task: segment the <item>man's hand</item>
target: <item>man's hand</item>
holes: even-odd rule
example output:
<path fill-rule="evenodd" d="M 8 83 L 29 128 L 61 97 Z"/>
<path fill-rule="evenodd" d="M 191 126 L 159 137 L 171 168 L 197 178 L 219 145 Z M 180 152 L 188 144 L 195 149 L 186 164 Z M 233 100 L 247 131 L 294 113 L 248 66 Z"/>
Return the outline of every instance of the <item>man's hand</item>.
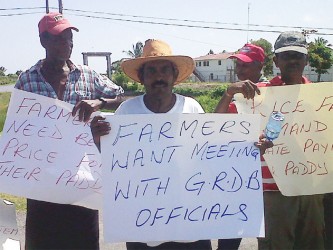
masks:
<path fill-rule="evenodd" d="M 238 93 L 242 93 L 245 99 L 253 99 L 256 93 L 259 95 L 260 95 L 260 91 L 256 84 L 249 80 L 244 80 L 246 81 L 235 82 L 237 83 L 230 84 L 226 91 L 226 95 L 232 97 L 233 97 L 234 94 Z"/>
<path fill-rule="evenodd" d="M 100 100 L 82 100 L 75 105 L 72 111 L 72 115 L 75 116 L 78 111 L 79 113 L 79 121 L 83 121 L 85 122 L 89 121 L 91 114 L 96 111 L 99 110 L 101 105 L 102 105 L 102 101 Z"/>
<path fill-rule="evenodd" d="M 100 150 L 100 137 L 105 135 L 109 134 L 109 133 L 111 129 L 110 123 L 105 121 L 105 117 L 99 116 L 95 116 L 92 120 L 90 124 L 91 131 L 93 136 L 94 142 L 98 149 Z"/>
<path fill-rule="evenodd" d="M 267 149 L 273 147 L 274 145 L 272 141 L 267 140 L 265 135 L 263 134 L 262 133 L 259 137 L 259 141 L 255 143 L 255 147 L 256 146 L 259 148 L 261 156 L 262 155 L 264 155 L 266 150 Z"/>

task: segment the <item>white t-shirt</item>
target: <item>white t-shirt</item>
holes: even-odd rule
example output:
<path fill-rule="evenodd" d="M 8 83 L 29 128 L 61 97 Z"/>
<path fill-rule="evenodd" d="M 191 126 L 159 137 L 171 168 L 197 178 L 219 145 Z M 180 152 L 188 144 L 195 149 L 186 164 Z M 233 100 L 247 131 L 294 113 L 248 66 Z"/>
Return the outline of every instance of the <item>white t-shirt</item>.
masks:
<path fill-rule="evenodd" d="M 138 114 L 156 114 L 148 109 L 144 103 L 143 99 L 144 95 L 141 95 L 130 99 L 122 103 L 115 112 L 115 115 Z M 205 113 L 203 109 L 199 103 L 195 99 L 176 94 L 176 101 L 174 106 L 167 112 L 168 114 L 173 113 Z M 157 246 L 166 242 L 161 242 L 146 242 L 147 245 L 151 247 Z M 184 243 L 187 242 L 192 242 L 190 241 L 175 241 Z"/>
<path fill-rule="evenodd" d="M 140 96 L 135 97 L 128 100 L 122 103 L 121 104 L 115 112 L 116 115 L 137 114 L 154 114 L 154 112 L 153 112 L 147 108 L 145 104 L 143 99 L 144 95 L 140 95 Z M 165 112 L 169 114 L 172 113 L 204 113 L 204 111 L 201 106 L 197 101 L 192 98 L 183 96 L 178 94 L 174 94 L 176 95 L 176 101 L 174 106 L 167 112 Z"/>

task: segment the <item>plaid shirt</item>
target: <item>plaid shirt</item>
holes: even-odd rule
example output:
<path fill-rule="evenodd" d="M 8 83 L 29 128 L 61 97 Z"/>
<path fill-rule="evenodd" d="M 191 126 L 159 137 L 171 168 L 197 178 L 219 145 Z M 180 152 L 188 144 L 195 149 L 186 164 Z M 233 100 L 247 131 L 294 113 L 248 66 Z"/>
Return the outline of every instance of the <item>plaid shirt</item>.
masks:
<path fill-rule="evenodd" d="M 70 72 L 67 79 L 66 88 L 63 95 L 62 100 L 74 105 L 82 100 L 86 100 L 97 99 L 101 97 L 110 98 L 123 94 L 123 89 L 115 84 L 106 77 L 104 77 L 94 71 L 87 66 L 83 65 L 75 65 L 68 59 L 68 64 L 70 68 Z M 41 73 L 41 67 L 44 60 L 40 60 L 28 70 L 22 73 L 19 77 L 15 85 L 15 88 L 34 93 L 53 98 L 58 99 L 57 95 L 53 88 L 45 79 Z"/>

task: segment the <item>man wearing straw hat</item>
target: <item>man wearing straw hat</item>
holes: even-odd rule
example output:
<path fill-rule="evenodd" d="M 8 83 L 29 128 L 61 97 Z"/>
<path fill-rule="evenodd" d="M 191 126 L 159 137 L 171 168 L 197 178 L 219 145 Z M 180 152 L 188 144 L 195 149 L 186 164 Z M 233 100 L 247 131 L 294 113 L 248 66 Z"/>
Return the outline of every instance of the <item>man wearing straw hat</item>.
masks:
<path fill-rule="evenodd" d="M 145 94 L 128 100 L 122 103 L 116 111 L 114 115 L 133 114 L 175 113 L 204 113 L 203 109 L 197 101 L 192 98 L 173 93 L 173 89 L 174 85 L 179 83 L 187 78 L 194 71 L 194 62 L 192 58 L 187 56 L 173 55 L 170 46 L 163 41 L 150 39 L 145 42 L 143 50 L 143 56 L 138 58 L 128 60 L 123 62 L 121 66 L 125 74 L 135 81 L 144 85 L 145 89 Z M 159 249 L 191 249 L 206 250 L 211 249 L 211 244 L 210 240 L 200 240 L 193 242 L 151 242 L 147 243 L 135 242 L 128 242 L 126 245 L 128 250 Z M 103 121 L 102 117 L 99 116 L 94 118 L 91 124 L 92 133 L 93 133 L 96 145 L 99 147 L 99 137 L 106 134 L 110 131 L 110 124 Z"/>

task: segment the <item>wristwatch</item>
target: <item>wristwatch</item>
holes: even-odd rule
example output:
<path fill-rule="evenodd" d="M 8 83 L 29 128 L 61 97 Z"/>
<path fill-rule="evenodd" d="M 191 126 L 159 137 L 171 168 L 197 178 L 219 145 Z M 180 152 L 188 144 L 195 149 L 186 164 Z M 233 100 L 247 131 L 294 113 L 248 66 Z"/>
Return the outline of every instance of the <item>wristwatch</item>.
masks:
<path fill-rule="evenodd" d="M 99 100 L 103 103 L 100 105 L 100 109 L 103 109 L 107 103 L 106 99 L 102 97 L 98 98 L 98 100 Z"/>

